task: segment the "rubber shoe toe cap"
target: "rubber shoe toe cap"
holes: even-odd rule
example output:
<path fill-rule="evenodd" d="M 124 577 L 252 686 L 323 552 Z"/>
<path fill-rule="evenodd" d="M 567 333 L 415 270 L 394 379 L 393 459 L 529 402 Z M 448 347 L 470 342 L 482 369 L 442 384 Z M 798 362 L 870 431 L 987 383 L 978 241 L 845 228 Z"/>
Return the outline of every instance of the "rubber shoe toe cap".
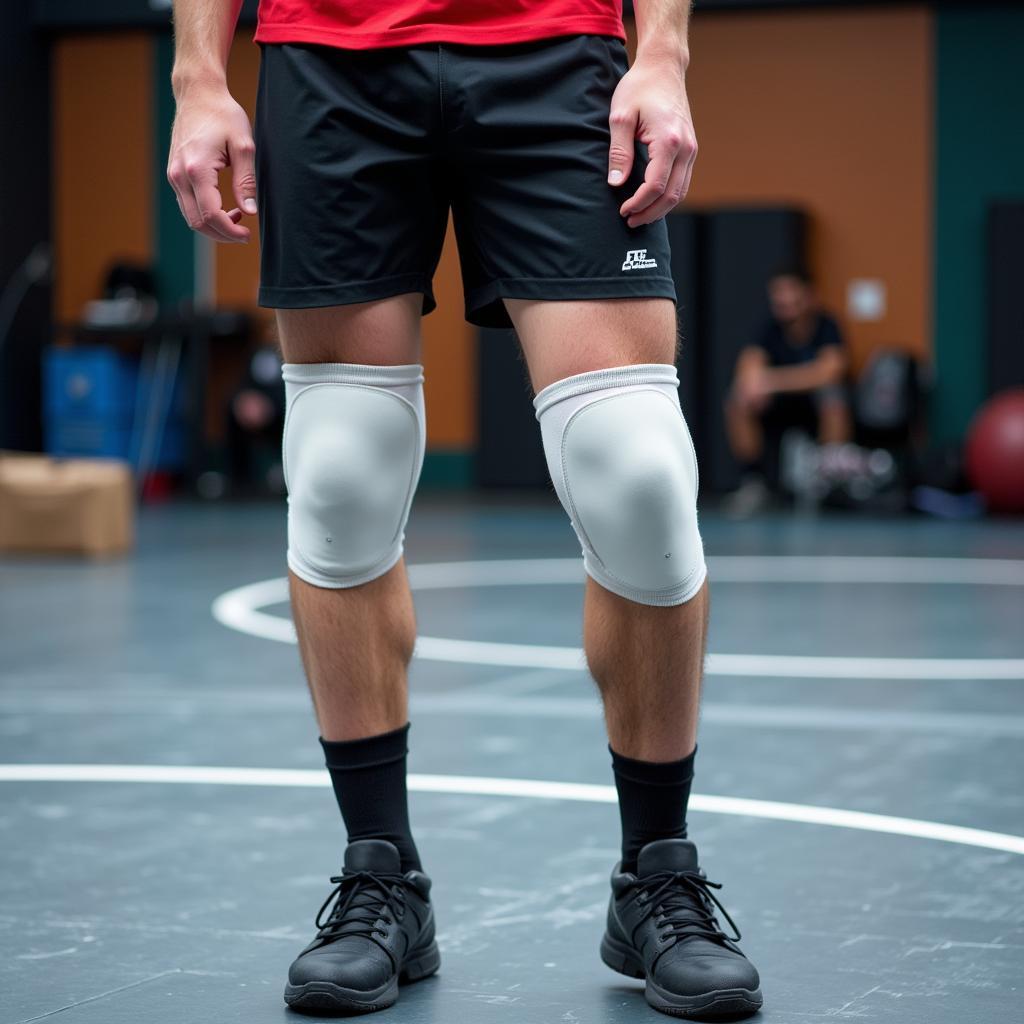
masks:
<path fill-rule="evenodd" d="M 680 995 L 690 997 L 723 990 L 735 989 L 754 990 L 759 988 L 760 981 L 758 973 L 750 961 L 736 954 L 698 954 L 684 957 L 662 958 L 655 967 L 653 976 L 661 988 Z"/>
<path fill-rule="evenodd" d="M 368 992 L 376 990 L 388 982 L 393 973 L 390 961 L 384 956 L 361 956 L 338 950 L 333 949 L 320 952 L 312 952 L 299 957 L 291 966 L 288 973 L 288 981 L 293 987 L 313 983 L 327 983 L 350 990 Z"/>

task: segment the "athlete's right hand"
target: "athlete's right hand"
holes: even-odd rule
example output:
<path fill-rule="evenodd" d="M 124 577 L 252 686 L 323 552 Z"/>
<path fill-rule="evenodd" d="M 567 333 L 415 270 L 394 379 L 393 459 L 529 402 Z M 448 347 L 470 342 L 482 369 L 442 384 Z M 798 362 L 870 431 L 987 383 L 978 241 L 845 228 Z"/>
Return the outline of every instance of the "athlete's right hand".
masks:
<path fill-rule="evenodd" d="M 243 213 L 251 215 L 257 213 L 253 137 L 248 115 L 223 87 L 194 87 L 179 91 L 177 98 L 177 111 L 173 127 L 167 173 L 182 213 L 191 228 L 218 242 L 244 243 L 250 241 L 250 229 L 240 223 Z M 238 206 L 225 212 L 218 184 L 218 173 L 226 167 L 231 167 L 234 196 Z"/>

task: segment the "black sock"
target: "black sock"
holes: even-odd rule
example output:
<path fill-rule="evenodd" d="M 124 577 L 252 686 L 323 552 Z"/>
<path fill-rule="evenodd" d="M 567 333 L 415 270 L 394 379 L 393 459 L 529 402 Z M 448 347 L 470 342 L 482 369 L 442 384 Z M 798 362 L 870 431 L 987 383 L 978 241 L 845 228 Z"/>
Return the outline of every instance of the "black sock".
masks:
<path fill-rule="evenodd" d="M 650 841 L 671 838 L 686 838 L 686 814 L 692 779 L 696 748 L 686 757 L 678 761 L 661 763 L 636 760 L 620 755 L 609 746 L 615 778 L 622 826 L 622 867 L 623 871 L 636 872 L 639 850 Z"/>
<path fill-rule="evenodd" d="M 411 831 L 408 811 L 406 777 L 407 740 L 409 723 L 399 729 L 378 735 L 349 741 L 329 741 L 320 739 L 336 797 L 347 830 L 349 842 L 365 839 L 382 839 L 393 843 L 400 851 L 402 872 L 422 869 Z"/>

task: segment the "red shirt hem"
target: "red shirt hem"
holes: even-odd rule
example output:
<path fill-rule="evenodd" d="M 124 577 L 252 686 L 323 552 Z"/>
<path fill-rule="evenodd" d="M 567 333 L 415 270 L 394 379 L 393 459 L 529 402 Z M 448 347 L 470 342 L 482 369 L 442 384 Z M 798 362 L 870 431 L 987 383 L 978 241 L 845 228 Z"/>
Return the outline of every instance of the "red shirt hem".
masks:
<path fill-rule="evenodd" d="M 363 33 L 342 29 L 330 29 L 316 25 L 259 23 L 254 38 L 259 43 L 304 43 L 325 45 L 357 50 L 439 43 L 478 45 L 504 44 L 533 41 L 565 35 L 597 34 L 626 39 L 621 17 L 594 17 L 526 21 L 522 24 L 501 26 L 420 25 L 374 33 Z"/>

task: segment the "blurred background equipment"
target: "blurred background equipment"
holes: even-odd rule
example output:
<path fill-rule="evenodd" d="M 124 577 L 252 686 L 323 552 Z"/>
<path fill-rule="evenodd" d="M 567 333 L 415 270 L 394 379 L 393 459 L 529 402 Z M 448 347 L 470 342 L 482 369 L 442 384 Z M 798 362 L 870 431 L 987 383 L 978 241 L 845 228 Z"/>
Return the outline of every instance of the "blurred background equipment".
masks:
<path fill-rule="evenodd" d="M 120 263 L 111 267 L 106 278 L 103 297 L 88 301 L 83 308 L 82 322 L 94 327 L 138 325 L 145 325 L 152 321 L 158 310 L 155 281 L 152 270 L 149 266 Z"/>
<path fill-rule="evenodd" d="M 234 494 L 284 494 L 281 443 L 285 405 L 285 391 L 281 375 L 282 361 L 277 346 L 264 342 L 254 345 L 238 383 L 228 402 L 226 413 L 226 441 L 229 481 Z"/>
<path fill-rule="evenodd" d="M 1024 513 L 1024 388 L 1015 388 L 997 395 L 985 404 L 972 422 L 967 440 L 966 457 L 968 473 L 973 484 L 981 493 L 990 509 L 999 513 Z"/>
<path fill-rule="evenodd" d="M 157 298 L 154 272 L 146 265 L 117 262 L 107 270 L 101 297 L 85 301 L 80 319 L 56 322 L 53 343 L 42 349 L 44 439 L 46 452 L 59 456 L 103 456 L 123 459 L 131 465 L 140 493 L 151 498 L 194 489 L 200 476 L 224 460 L 227 443 L 222 418 L 217 416 L 217 406 L 224 407 L 233 374 L 239 372 L 257 320 L 248 314 L 227 309 L 162 308 Z"/>
<path fill-rule="evenodd" d="M 1024 201 L 1002 201 L 990 204 L 988 211 L 988 300 L 989 304 L 988 359 L 988 390 L 990 394 L 1013 385 L 1024 385 L 1024 298 L 1021 291 L 1024 278 Z"/>
<path fill-rule="evenodd" d="M 132 548 L 134 537 L 134 504 L 131 475 L 126 465 L 114 460 L 57 460 L 40 456 L 0 452 L 0 553 L 84 555 L 98 557 L 122 554 Z"/>
<path fill-rule="evenodd" d="M 47 280 L 52 265 L 49 247 L 44 243 L 38 243 L 19 266 L 15 270 L 0 293 L 0 352 L 6 343 L 16 316 L 24 299 L 32 287 Z"/>
<path fill-rule="evenodd" d="M 817 444 L 807 433 L 789 432 L 782 441 L 782 479 L 802 510 L 815 510 L 828 505 L 847 509 L 892 513 L 906 510 L 910 503 L 910 491 L 916 477 L 925 397 L 916 360 L 903 352 L 878 348 L 849 389 L 852 396 L 850 430 L 847 440 Z"/>

